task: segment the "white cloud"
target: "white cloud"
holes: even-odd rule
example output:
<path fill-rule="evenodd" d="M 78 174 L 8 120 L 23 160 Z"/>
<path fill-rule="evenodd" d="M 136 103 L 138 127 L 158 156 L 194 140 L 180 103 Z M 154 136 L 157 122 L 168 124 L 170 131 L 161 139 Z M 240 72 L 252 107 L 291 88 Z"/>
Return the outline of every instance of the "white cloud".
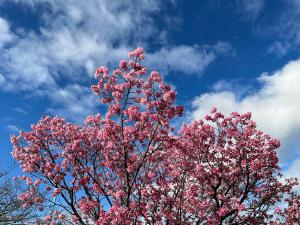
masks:
<path fill-rule="evenodd" d="M 238 11 L 248 18 L 249 19 L 256 19 L 264 8 L 266 0 L 237 0 L 236 2 L 238 7 Z"/>
<path fill-rule="evenodd" d="M 189 46 L 183 45 L 170 48 L 163 48 L 159 51 L 148 55 L 148 62 L 152 67 L 156 67 L 164 72 L 175 71 L 181 72 L 185 74 L 196 74 L 201 75 L 206 68 L 220 55 L 234 54 L 234 50 L 230 44 L 226 42 L 218 42 L 217 44 L 209 46 L 210 45 L 202 46 Z"/>
<path fill-rule="evenodd" d="M 54 86 L 55 84 L 54 78 L 50 71 L 51 59 L 47 52 L 48 45 L 44 45 L 42 41 L 37 38 L 34 34 L 29 34 L 26 38 L 20 39 L 10 48 L 4 49 L 2 59 L 2 65 L 5 69 L 5 74 L 3 71 L 3 75 L 5 75 L 6 80 L 6 84 L 4 87 L 5 90 L 13 91 L 28 90 L 35 90 L 43 86 L 47 88 L 50 86 Z"/>
<path fill-rule="evenodd" d="M 9 23 L 4 19 L 0 17 L 0 50 L 4 45 L 5 44 L 13 40 L 13 34 L 11 33 Z"/>
<path fill-rule="evenodd" d="M 156 67 L 163 72 L 176 71 L 182 72 L 188 74 L 201 74 L 204 70 L 211 62 L 215 60 L 216 56 L 213 52 L 209 52 L 196 47 L 186 46 L 182 45 L 177 47 L 171 48 L 163 48 L 159 51 L 147 56 L 150 66 L 152 67 Z"/>
<path fill-rule="evenodd" d="M 282 142 L 282 148 L 279 153 L 283 163 L 287 159 L 294 159 L 294 157 L 300 157 L 300 141 L 299 137 L 300 133 L 300 119 L 299 115 L 300 109 L 300 87 L 300 59 L 290 62 L 281 69 L 272 74 L 263 73 L 258 79 L 261 83 L 262 87 L 258 90 L 243 97 L 229 90 L 206 93 L 199 96 L 194 99 L 193 104 L 194 110 L 190 112 L 190 119 L 198 119 L 207 114 L 212 106 L 216 106 L 220 110 L 228 114 L 233 111 L 244 112 L 252 111 L 254 120 L 257 122 L 259 128 L 265 131 L 275 137 L 279 138 Z"/>

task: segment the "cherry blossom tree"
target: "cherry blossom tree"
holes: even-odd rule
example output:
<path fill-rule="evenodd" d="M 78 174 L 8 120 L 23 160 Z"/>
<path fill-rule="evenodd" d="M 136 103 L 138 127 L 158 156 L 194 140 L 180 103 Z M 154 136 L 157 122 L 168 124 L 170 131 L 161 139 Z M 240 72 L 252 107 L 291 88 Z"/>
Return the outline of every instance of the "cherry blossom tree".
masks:
<path fill-rule="evenodd" d="M 148 76 L 146 69 L 141 63 L 144 58 L 143 49 L 138 48 L 128 54 L 129 60 L 120 60 L 119 67 L 110 73 L 108 69 L 102 66 L 97 69 L 95 76 L 99 83 L 90 87 L 107 107 L 107 114 L 88 116 L 82 125 L 73 124 L 60 117 L 44 117 L 27 132 L 21 132 L 19 136 L 12 136 L 13 156 L 19 163 L 24 173 L 20 179 L 25 181 L 30 190 L 19 196 L 25 207 L 35 204 L 53 211 L 40 222 L 44 224 L 54 224 L 65 221 L 71 224 L 125 225 L 150 224 L 156 225 L 189 224 L 299 224 L 299 211 L 300 201 L 299 196 L 291 190 L 298 182 L 294 179 L 283 179 L 278 164 L 276 152 L 280 145 L 279 141 L 258 130 L 249 113 L 241 115 L 235 112 L 226 117 L 215 108 L 202 120 L 193 122 L 177 130 L 171 126 L 172 120 L 183 115 L 183 107 L 175 105 L 176 92 L 165 83 L 158 72 L 152 71 Z"/>

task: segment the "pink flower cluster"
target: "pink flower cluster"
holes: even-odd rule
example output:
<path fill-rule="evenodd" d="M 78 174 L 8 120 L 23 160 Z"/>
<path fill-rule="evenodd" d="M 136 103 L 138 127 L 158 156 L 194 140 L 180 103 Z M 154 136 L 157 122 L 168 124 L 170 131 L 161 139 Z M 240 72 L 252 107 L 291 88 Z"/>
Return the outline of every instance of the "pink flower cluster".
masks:
<path fill-rule="evenodd" d="M 128 57 L 131 58 L 135 57 L 139 59 L 139 60 L 143 60 L 144 58 L 143 49 L 139 47 L 138 48 L 133 51 L 132 51 L 128 53 Z"/>

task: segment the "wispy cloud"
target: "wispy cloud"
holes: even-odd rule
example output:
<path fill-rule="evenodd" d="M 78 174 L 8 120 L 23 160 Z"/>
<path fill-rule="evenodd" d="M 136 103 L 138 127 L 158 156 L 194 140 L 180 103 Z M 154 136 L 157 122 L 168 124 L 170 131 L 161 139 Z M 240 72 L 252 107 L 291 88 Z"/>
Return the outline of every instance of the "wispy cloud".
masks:
<path fill-rule="evenodd" d="M 272 53 L 280 57 L 281 56 L 282 56 L 286 55 L 291 48 L 292 46 L 288 43 L 286 42 L 276 41 L 270 45 L 267 50 L 267 53 Z"/>
<path fill-rule="evenodd" d="M 12 109 L 15 110 L 13 111 L 20 113 L 24 115 L 29 115 L 29 114 L 25 109 L 17 107 L 16 107 Z"/>
<path fill-rule="evenodd" d="M 285 56 L 292 51 L 299 50 L 300 46 L 300 1 L 298 0 L 279 1 L 259 0 L 236 0 L 234 4 L 237 10 L 236 11 L 239 15 L 239 19 L 243 20 L 247 20 L 251 22 L 253 34 L 259 38 L 266 38 L 270 42 L 269 46 L 266 46 L 266 54 L 273 54 L 279 57 Z"/>
<path fill-rule="evenodd" d="M 100 103 L 96 95 L 91 92 L 89 87 L 80 86 L 76 84 L 73 85 L 69 85 L 55 92 L 46 93 L 52 102 L 54 102 L 53 106 L 46 109 L 46 113 L 47 112 L 53 115 L 57 115 L 62 116 L 68 118 L 72 121 L 76 122 L 81 123 L 86 116 L 92 113 L 100 112 Z M 99 104 L 96 103 L 99 102 Z"/>
<path fill-rule="evenodd" d="M 261 13 L 265 6 L 266 0 L 236 0 L 237 12 L 241 14 L 243 14 L 243 18 L 246 19 L 255 20 L 259 15 Z"/>
<path fill-rule="evenodd" d="M 9 132 L 18 133 L 20 130 L 16 125 L 10 124 L 6 126 L 8 127 L 7 128 Z"/>
<path fill-rule="evenodd" d="M 266 35 L 274 40 L 267 49 L 267 53 L 272 53 L 278 56 L 284 56 L 288 53 L 297 49 L 299 49 L 300 45 L 300 0 L 290 0 L 288 1 L 280 1 L 280 10 L 275 11 L 270 14 L 266 14 L 262 21 L 264 22 L 257 24 L 256 31 L 258 31 L 258 35 Z"/>

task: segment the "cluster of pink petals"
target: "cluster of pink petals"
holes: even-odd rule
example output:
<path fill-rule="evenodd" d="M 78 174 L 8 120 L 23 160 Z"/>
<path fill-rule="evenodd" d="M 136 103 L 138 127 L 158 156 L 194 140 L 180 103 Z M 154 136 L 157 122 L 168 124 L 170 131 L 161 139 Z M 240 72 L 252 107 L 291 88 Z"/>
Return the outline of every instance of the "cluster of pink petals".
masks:
<path fill-rule="evenodd" d="M 138 48 L 128 54 L 129 59 L 120 61 L 118 68 L 110 72 L 107 68 L 102 66 L 97 69 L 95 76 L 99 81 L 90 88 L 108 108 L 107 112 L 104 116 L 96 115 L 88 116 L 82 125 L 72 124 L 59 117 L 44 117 L 27 132 L 21 132 L 19 136 L 12 136 L 11 140 L 14 147 L 13 156 L 19 163 L 25 174 L 19 178 L 24 180 L 30 191 L 19 195 L 25 206 L 35 204 L 48 208 L 55 206 L 56 213 L 52 213 L 45 217 L 41 224 L 54 224 L 60 221 L 71 221 L 75 224 L 119 225 L 144 224 L 162 225 L 167 224 L 255 224 L 295 224 L 299 219 L 300 197 L 291 191 L 296 182 L 293 178 L 282 182 L 276 151 L 280 145 L 279 141 L 258 130 L 249 113 L 240 115 L 236 111 L 229 116 L 224 115 L 215 108 L 203 120 L 195 121 L 176 132 L 170 124 L 172 119 L 182 115 L 184 107 L 175 105 L 176 93 L 169 85 L 165 84 L 159 73 L 155 70 L 147 76 L 147 69 L 141 64 L 144 57 L 143 49 Z M 285 195 L 288 206 L 282 209 L 275 207 L 283 199 Z"/>
<path fill-rule="evenodd" d="M 135 57 L 140 60 L 143 60 L 144 58 L 143 49 L 139 47 L 133 51 L 131 51 L 128 53 L 128 57 L 131 58 Z"/>

